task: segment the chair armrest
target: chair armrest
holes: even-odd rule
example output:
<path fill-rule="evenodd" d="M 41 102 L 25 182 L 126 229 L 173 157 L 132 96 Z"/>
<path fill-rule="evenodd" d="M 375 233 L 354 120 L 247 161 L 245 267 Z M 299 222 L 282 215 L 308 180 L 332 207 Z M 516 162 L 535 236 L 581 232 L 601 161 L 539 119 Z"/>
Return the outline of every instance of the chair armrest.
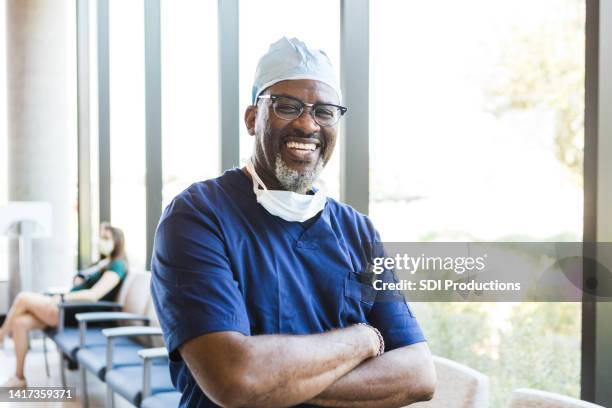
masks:
<path fill-rule="evenodd" d="M 91 312 L 89 313 L 79 313 L 75 315 L 75 317 L 79 324 L 79 344 L 81 348 L 85 343 L 85 336 L 87 327 L 87 323 L 93 322 L 97 322 L 130 321 L 141 321 L 146 325 L 148 325 L 150 320 L 148 317 L 142 315 L 123 312 Z"/>
<path fill-rule="evenodd" d="M 143 400 L 148 397 L 151 393 L 151 366 L 152 360 L 164 358 L 167 359 L 169 355 L 166 347 L 159 347 L 153 348 L 143 349 L 138 351 L 138 355 L 143 359 L 143 375 L 142 398 Z"/>
<path fill-rule="evenodd" d="M 143 349 L 138 351 L 138 355 L 145 361 L 153 359 L 166 358 L 170 357 L 168 351 L 166 347 L 157 347 L 155 348 L 151 348 Z"/>
<path fill-rule="evenodd" d="M 121 310 L 122 306 L 118 303 L 107 301 L 98 301 L 96 302 L 80 300 L 78 301 L 73 301 L 61 302 L 57 305 L 59 309 L 58 330 L 60 332 L 64 330 L 65 320 L 65 310 L 71 310 L 71 311 L 85 308 L 89 311 L 93 309 L 107 310 Z"/>
<path fill-rule="evenodd" d="M 89 312 L 87 313 L 79 313 L 75 315 L 76 320 L 80 322 L 89 322 L 118 321 L 122 320 L 135 321 L 140 321 L 149 322 L 149 318 L 143 315 L 133 313 L 121 312 Z"/>
<path fill-rule="evenodd" d="M 162 331 L 160 327 L 140 326 L 122 326 L 124 327 L 119 327 L 104 329 L 102 331 L 103 335 L 108 338 L 123 337 L 129 336 L 158 335 L 163 335 Z"/>
<path fill-rule="evenodd" d="M 120 327 L 105 329 L 102 330 L 103 335 L 107 338 L 106 357 L 106 370 L 108 371 L 112 369 L 113 365 L 113 339 L 118 337 L 135 336 L 160 336 L 163 334 L 160 327 L 138 326 L 123 326 L 125 327 Z"/>
<path fill-rule="evenodd" d="M 104 301 L 98 301 L 94 302 L 90 301 L 68 301 L 57 304 L 60 309 L 75 309 L 79 308 L 86 307 L 90 309 L 94 308 L 99 309 L 108 309 L 121 310 L 122 306 L 116 302 Z"/>

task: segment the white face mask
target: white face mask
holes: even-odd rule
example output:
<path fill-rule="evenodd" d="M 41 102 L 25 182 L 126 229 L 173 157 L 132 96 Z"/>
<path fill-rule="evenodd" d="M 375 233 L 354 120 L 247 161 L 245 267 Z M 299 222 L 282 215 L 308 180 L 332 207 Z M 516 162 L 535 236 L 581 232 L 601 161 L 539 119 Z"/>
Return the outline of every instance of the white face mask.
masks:
<path fill-rule="evenodd" d="M 99 251 L 101 255 L 108 256 L 111 254 L 114 248 L 114 243 L 112 239 L 108 239 L 100 238 L 98 242 L 98 251 Z"/>
<path fill-rule="evenodd" d="M 304 194 L 299 194 L 291 191 L 273 190 L 268 190 L 256 173 L 251 159 L 246 164 L 247 171 L 251 174 L 253 181 L 253 190 L 259 203 L 271 214 L 291 222 L 303 222 L 313 217 L 325 208 L 326 201 L 326 195 L 319 190 L 314 195 Z"/>

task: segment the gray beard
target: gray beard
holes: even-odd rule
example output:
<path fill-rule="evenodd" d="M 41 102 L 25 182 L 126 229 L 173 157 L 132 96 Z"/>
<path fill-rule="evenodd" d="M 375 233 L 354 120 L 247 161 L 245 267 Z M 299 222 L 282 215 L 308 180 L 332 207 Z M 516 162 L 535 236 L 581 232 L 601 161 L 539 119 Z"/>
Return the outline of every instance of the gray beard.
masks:
<path fill-rule="evenodd" d="M 283 161 L 280 154 L 276 155 L 275 168 L 275 175 L 280 184 L 285 190 L 303 194 L 307 193 L 311 189 L 314 182 L 318 177 L 324 167 L 322 158 L 319 158 L 313 170 L 309 170 L 303 173 L 290 169 Z"/>

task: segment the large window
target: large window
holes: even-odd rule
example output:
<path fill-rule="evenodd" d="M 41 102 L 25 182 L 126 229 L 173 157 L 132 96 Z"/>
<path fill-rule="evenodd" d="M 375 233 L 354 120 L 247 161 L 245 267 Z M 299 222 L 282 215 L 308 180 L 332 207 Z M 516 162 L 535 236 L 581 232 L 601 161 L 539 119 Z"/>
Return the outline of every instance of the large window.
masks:
<path fill-rule="evenodd" d="M 409 2 L 402 0 L 371 0 L 370 89 L 370 215 L 385 241 L 582 241 L 583 196 L 584 84 L 585 0 L 497 1 L 480 0 L 428 2 Z M 491 406 L 503 406 L 511 389 L 528 386 L 580 396 L 580 304 L 477 304 L 428 303 L 414 305 L 434 353 L 469 365 L 491 376 Z M 218 40 L 217 1 L 161 0 L 163 206 L 190 184 L 219 175 Z M 131 267 L 145 267 L 145 118 L 143 1 L 110 2 L 110 52 L 111 206 L 112 222 L 125 230 Z M 240 1 L 239 31 L 240 153 L 241 164 L 252 155 L 253 143 L 243 124 L 244 109 L 251 104 L 251 88 L 258 59 L 282 36 L 300 38 L 311 47 L 325 50 L 338 70 L 340 66 L 340 0 L 313 0 L 306 5 L 296 0 Z M 333 197 L 339 197 L 340 145 L 323 173 L 321 186 Z M 95 20 L 91 20 L 92 96 L 95 87 Z M 93 219 L 97 217 L 97 163 L 92 161 Z M 92 146 L 97 147 L 96 97 L 92 97 Z"/>
<path fill-rule="evenodd" d="M 141 269 L 145 267 L 146 248 L 145 205 L 145 118 L 144 65 L 144 1 L 113 2 L 109 2 L 110 116 L 111 174 L 111 221 L 125 233 L 127 255 L 132 269 Z"/>
<path fill-rule="evenodd" d="M 218 97 L 217 30 L 217 3 L 212 1 L 188 0 L 163 0 L 161 4 L 162 100 L 163 203 L 164 207 L 179 193 L 193 183 L 215 177 L 219 175 Z"/>
<path fill-rule="evenodd" d="M 243 114 L 247 106 L 251 104 L 251 91 L 256 68 L 259 58 L 268 51 L 270 45 L 284 36 L 288 38 L 296 37 L 305 42 L 309 47 L 323 50 L 327 53 L 339 74 L 340 62 L 340 33 L 339 29 L 340 13 L 340 2 L 336 0 L 317 0 L 306 3 L 298 0 L 265 0 L 261 1 L 240 1 L 240 117 L 236 119 L 241 121 L 240 152 L 241 164 L 251 156 L 253 148 L 253 138 L 249 136 L 243 124 Z M 337 142 L 334 154 L 323 173 L 320 187 L 324 189 L 330 196 L 337 198 L 339 194 L 339 158 L 340 146 Z"/>
<path fill-rule="evenodd" d="M 583 0 L 506 1 L 414 2 L 390 0 L 372 2 L 371 200 L 371 216 L 385 241 L 580 241 L 582 237 L 583 196 L 582 183 L 585 5 Z M 580 386 L 580 304 L 429 304 L 415 305 L 433 352 L 477 368 L 491 377 L 492 406 L 503 406 L 511 389 L 528 386 L 579 396 Z"/>

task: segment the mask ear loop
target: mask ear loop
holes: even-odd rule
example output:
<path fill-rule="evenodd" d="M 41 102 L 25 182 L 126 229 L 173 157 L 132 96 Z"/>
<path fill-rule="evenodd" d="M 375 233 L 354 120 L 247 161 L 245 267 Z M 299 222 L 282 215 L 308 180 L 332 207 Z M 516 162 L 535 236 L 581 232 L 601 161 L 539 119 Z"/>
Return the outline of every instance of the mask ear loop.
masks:
<path fill-rule="evenodd" d="M 267 188 L 265 185 L 256 173 L 254 168 L 253 159 L 251 158 L 247 161 L 246 166 L 247 170 L 251 175 L 253 179 L 254 183 L 253 184 L 253 190 L 256 195 L 257 195 L 258 190 L 257 185 L 262 186 L 263 190 L 267 190 Z"/>
<path fill-rule="evenodd" d="M 247 170 L 252 177 L 254 182 L 253 185 L 253 191 L 257 194 L 258 189 L 256 184 L 263 188 L 262 189 L 267 191 L 268 190 L 264 183 L 263 182 L 259 177 L 255 171 L 254 166 L 253 159 L 252 157 L 246 162 L 246 166 Z M 321 190 L 317 190 L 317 193 L 321 194 L 320 193 Z"/>
<path fill-rule="evenodd" d="M 251 158 L 246 164 L 247 170 L 251 175 L 253 179 L 253 191 L 259 202 L 261 192 L 258 188 L 258 184 L 265 191 L 269 191 L 265 185 L 256 173 L 254 167 L 252 156 Z M 276 198 L 274 196 L 268 195 L 268 199 L 274 201 L 280 206 L 284 206 L 282 202 L 281 202 Z"/>

